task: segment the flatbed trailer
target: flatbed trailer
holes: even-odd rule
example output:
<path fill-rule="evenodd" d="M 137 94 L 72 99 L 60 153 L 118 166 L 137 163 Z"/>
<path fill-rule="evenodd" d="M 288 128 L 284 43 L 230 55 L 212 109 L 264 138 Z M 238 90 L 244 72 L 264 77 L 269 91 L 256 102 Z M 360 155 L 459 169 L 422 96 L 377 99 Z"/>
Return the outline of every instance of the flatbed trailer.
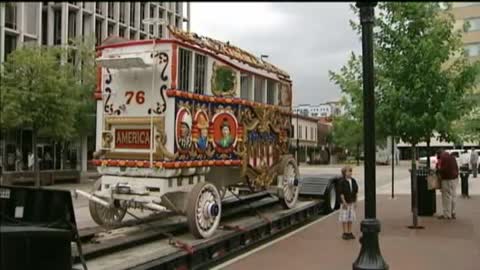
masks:
<path fill-rule="evenodd" d="M 207 239 L 196 239 L 186 231 L 173 237 L 177 241 L 186 245 L 182 247 L 171 245 L 171 239 L 161 238 L 134 246 L 118 251 L 101 255 L 87 260 L 88 270 L 115 269 L 199 269 L 207 269 L 217 263 L 243 251 L 315 219 L 322 215 L 324 209 L 322 200 L 301 200 L 293 209 L 283 209 L 276 198 L 266 197 L 251 204 L 252 209 L 258 212 L 229 218 L 222 222 L 219 230 L 211 237 Z M 129 238 L 128 231 L 118 233 L 117 237 Z M 76 264 L 73 269 L 82 269 L 81 264 Z M 272 200 L 276 203 L 265 203 Z M 85 251 L 89 248 L 84 246 Z"/>

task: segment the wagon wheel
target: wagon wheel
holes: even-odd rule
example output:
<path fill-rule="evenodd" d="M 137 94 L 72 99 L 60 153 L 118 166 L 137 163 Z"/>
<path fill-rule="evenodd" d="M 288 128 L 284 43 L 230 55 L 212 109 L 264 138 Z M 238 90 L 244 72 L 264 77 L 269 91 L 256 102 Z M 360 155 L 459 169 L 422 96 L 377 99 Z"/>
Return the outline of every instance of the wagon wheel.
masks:
<path fill-rule="evenodd" d="M 106 207 L 91 200 L 89 202 L 89 208 L 92 219 L 100 226 L 111 226 L 118 225 L 123 219 L 126 213 L 127 207 L 119 205 L 118 201 L 114 202 L 115 206 L 111 207 Z M 101 181 L 99 178 L 94 184 L 93 191 L 98 191 L 101 187 Z"/>
<path fill-rule="evenodd" d="M 221 199 L 217 188 L 212 183 L 205 182 L 195 184 L 188 196 L 187 209 L 186 207 L 188 225 L 191 233 L 198 238 L 207 238 L 213 235 L 219 224 L 221 216 Z"/>
<path fill-rule="evenodd" d="M 298 167 L 293 159 L 287 162 L 283 174 L 282 181 L 280 186 L 282 189 L 281 196 L 281 200 L 282 204 L 285 208 L 289 209 L 294 207 L 298 199 L 299 191 L 300 190 L 298 176 L 299 178 L 298 171 Z"/>

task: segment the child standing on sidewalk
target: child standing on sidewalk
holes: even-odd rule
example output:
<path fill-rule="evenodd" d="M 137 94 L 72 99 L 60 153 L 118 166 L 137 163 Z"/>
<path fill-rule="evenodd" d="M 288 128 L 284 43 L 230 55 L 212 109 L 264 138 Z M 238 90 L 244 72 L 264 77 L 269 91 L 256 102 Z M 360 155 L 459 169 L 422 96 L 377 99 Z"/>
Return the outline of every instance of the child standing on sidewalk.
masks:
<path fill-rule="evenodd" d="M 341 206 L 339 214 L 339 220 L 342 224 L 343 233 L 342 238 L 346 240 L 351 239 L 356 239 L 351 230 L 352 224 L 356 218 L 356 213 L 355 213 L 357 197 L 358 190 L 358 186 L 356 180 L 352 178 L 352 169 L 349 165 L 342 168 L 341 172 L 343 176 L 338 185 L 339 193 L 341 202 Z"/>

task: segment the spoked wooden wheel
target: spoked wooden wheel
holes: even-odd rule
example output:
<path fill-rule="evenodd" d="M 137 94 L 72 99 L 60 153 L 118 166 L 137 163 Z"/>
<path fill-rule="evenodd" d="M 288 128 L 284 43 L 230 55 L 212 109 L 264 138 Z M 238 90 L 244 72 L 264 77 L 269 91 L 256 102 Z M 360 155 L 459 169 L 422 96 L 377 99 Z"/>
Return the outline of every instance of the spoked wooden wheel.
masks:
<path fill-rule="evenodd" d="M 298 169 L 296 164 L 294 160 L 289 160 L 286 164 L 283 175 L 281 185 L 282 190 L 281 194 L 281 201 L 283 206 L 288 209 L 293 208 L 297 202 L 300 188 L 299 185 L 299 180 Z"/>
<path fill-rule="evenodd" d="M 102 205 L 90 200 L 89 203 L 89 208 L 92 219 L 100 226 L 111 226 L 118 225 L 123 219 L 125 215 L 127 210 L 126 206 L 116 205 L 112 207 L 106 207 Z M 101 186 L 101 182 L 99 178 L 94 184 L 93 190 L 96 191 L 100 190 Z"/>
<path fill-rule="evenodd" d="M 206 182 L 197 183 L 188 195 L 188 199 L 186 213 L 187 211 L 187 220 L 190 231 L 196 238 L 207 238 L 213 235 L 219 224 L 221 215 L 221 198 L 217 188 L 213 184 Z"/>

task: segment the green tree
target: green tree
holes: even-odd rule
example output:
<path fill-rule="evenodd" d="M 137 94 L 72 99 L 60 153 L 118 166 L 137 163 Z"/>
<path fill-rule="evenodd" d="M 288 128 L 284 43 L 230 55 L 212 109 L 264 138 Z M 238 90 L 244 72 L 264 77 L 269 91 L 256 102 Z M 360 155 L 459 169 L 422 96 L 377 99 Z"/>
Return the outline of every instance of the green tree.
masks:
<path fill-rule="evenodd" d="M 360 150 L 363 145 L 363 116 L 362 87 L 361 58 L 352 53 L 346 65 L 341 68 L 337 73 L 329 71 L 330 80 L 340 87 L 342 94 L 342 98 L 341 103 L 345 110 L 344 115 L 336 117 L 333 122 L 333 130 L 332 135 L 334 144 L 344 149 L 348 150 L 349 154 L 355 153 L 357 164 L 359 163 L 361 152 Z"/>
<path fill-rule="evenodd" d="M 0 76 L 2 83 L 0 87 L 1 112 L 0 121 L 1 126 L 6 129 L 26 127 L 31 127 L 32 131 L 34 150 L 34 169 L 36 173 L 36 186 L 40 185 L 38 162 L 36 147 L 37 137 L 43 135 L 61 139 L 69 139 L 75 135 L 75 119 L 79 106 L 80 90 L 71 65 L 61 63 L 60 59 L 64 53 L 62 49 L 51 47 L 23 46 L 10 54 L 4 64 L 3 71 Z"/>
<path fill-rule="evenodd" d="M 454 30 L 454 17 L 447 11 L 452 7 L 448 5 L 446 11 L 442 9 L 439 3 L 431 2 L 381 2 L 379 6 L 375 32 L 377 67 L 382 83 L 378 90 L 380 114 L 383 118 L 383 123 L 387 122 L 389 117 L 393 116 L 395 120 L 389 131 L 397 134 L 403 141 L 412 144 L 412 167 L 414 194 L 416 194 L 416 145 L 420 142 L 428 140 L 437 132 L 444 140 L 451 140 L 454 136 L 453 123 L 463 115 L 469 108 L 466 96 L 474 85 L 476 69 L 474 65 L 470 65 L 463 55 L 461 39 L 461 32 Z M 414 213 L 414 225 L 418 224 Z"/>
<path fill-rule="evenodd" d="M 96 56 L 95 47 L 95 39 L 92 35 L 88 37 L 83 37 L 71 40 L 70 42 L 71 46 L 67 47 L 67 51 L 70 57 L 76 57 L 76 61 L 72 62 L 75 80 L 79 91 L 78 90 L 79 97 L 77 101 L 78 109 L 75 119 L 74 127 L 78 135 L 83 136 L 95 133 L 95 120 L 96 110 L 95 101 L 93 97 L 94 90 L 96 86 L 97 65 L 95 61 Z"/>

